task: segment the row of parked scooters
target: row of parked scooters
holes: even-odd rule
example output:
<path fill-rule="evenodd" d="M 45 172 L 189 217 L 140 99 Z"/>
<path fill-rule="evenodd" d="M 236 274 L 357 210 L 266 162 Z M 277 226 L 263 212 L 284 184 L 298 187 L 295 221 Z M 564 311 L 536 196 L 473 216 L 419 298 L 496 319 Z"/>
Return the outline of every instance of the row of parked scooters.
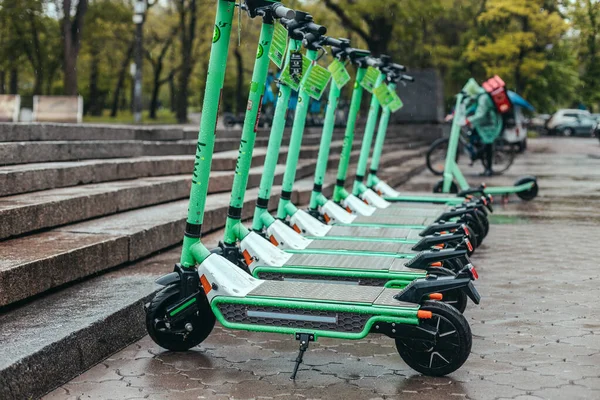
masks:
<path fill-rule="evenodd" d="M 491 200 L 480 187 L 458 196 L 445 194 L 415 195 L 399 193 L 376 177 L 391 112 L 399 108 L 395 87 L 398 82 L 413 80 L 404 74 L 405 68 L 383 55 L 374 58 L 368 51 L 351 47 L 350 41 L 326 36 L 326 27 L 316 24 L 310 15 L 267 0 L 247 0 L 239 5 L 232 1 L 218 0 L 212 45 L 181 260 L 172 272 L 156 280 L 163 287 L 146 306 L 148 334 L 160 346 L 175 351 L 185 351 L 201 343 L 210 334 L 217 320 L 227 329 L 289 334 L 299 341 L 299 352 L 291 378 L 295 377 L 309 343 L 323 337 L 352 340 L 379 333 L 394 339 L 400 356 L 412 369 L 427 375 L 442 376 L 457 370 L 469 357 L 472 340 L 470 326 L 462 314 L 470 299 L 478 305 L 481 298 L 473 285 L 478 276 L 469 258 L 489 233 L 488 213 L 492 211 Z M 238 7 L 262 23 L 223 240 L 215 250 L 203 246 L 201 238 L 221 91 L 224 82 L 233 16 Z M 242 223 L 247 182 L 253 159 L 257 120 L 271 60 L 282 69 L 278 98 L 251 228 Z M 318 99 L 328 85 L 328 103 L 309 206 L 302 210 L 291 202 L 310 96 Z M 350 109 L 332 197 L 326 197 L 326 179 L 337 105 L 344 85 L 353 85 Z M 357 118 L 365 91 L 373 93 L 351 193 L 346 189 Z M 289 98 L 292 90 L 298 90 L 298 101 L 289 146 L 283 151 L 281 147 Z M 285 156 L 286 164 L 276 215 L 271 215 L 270 201 L 277 164 Z M 367 166 L 380 113 L 382 109 L 369 171 Z M 355 69 L 353 83 L 347 69 Z M 328 70 L 318 65 L 330 61 Z"/>

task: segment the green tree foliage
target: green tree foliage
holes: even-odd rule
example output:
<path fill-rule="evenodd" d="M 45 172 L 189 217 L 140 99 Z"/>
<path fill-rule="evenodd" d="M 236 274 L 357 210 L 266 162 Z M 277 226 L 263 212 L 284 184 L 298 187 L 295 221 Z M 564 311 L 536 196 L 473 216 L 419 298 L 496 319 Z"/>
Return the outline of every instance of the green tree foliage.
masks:
<path fill-rule="evenodd" d="M 600 0 L 429 0 L 425 3 L 421 0 L 287 0 L 284 4 L 311 12 L 316 22 L 327 26 L 329 36 L 351 38 L 354 47 L 369 48 L 374 55 L 389 54 L 396 60 L 412 68 L 434 68 L 443 78 L 448 103 L 468 78 L 473 76 L 480 81 L 496 73 L 541 111 L 550 111 L 580 102 L 592 106 L 600 105 Z M 77 92 L 84 95 L 87 113 L 98 115 L 109 108 L 112 115 L 130 108 L 132 81 L 129 71 L 132 60 L 134 35 L 133 0 L 0 0 L 0 92 L 17 91 L 24 95 L 73 93 L 63 72 L 73 67 L 66 67 L 64 6 L 68 4 L 71 27 L 83 26 L 80 51 L 69 53 L 77 59 Z M 187 109 L 197 110 L 201 107 L 215 12 L 214 0 L 150 0 L 144 26 L 143 104 L 153 118 L 162 106 L 176 113 L 180 121 L 187 119 Z M 236 16 L 231 37 L 230 56 L 222 99 L 222 111 L 244 112 L 261 23 Z M 87 4 L 83 19 L 77 20 L 77 10 Z"/>

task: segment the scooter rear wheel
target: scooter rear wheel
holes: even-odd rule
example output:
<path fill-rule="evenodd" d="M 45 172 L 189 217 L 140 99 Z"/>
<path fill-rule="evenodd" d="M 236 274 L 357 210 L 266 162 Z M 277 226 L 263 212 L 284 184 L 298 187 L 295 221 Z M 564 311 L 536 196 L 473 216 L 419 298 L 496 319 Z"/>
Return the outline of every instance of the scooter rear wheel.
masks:
<path fill-rule="evenodd" d="M 179 284 L 174 284 L 166 287 L 159 291 L 151 301 L 146 311 L 146 326 L 149 334 L 153 341 L 163 348 L 173 351 L 185 351 L 199 344 L 206 339 L 214 327 L 215 323 L 215 317 L 203 292 L 199 292 L 196 303 L 198 310 L 188 318 L 182 321 L 174 323 L 169 323 L 166 314 L 166 310 L 180 299 L 180 293 Z M 192 330 L 188 332 L 185 327 L 187 323 L 191 324 Z"/>
<path fill-rule="evenodd" d="M 518 179 L 515 183 L 515 187 L 527 183 L 534 182 L 533 186 L 529 190 L 518 192 L 516 193 L 518 197 L 525 201 L 529 201 L 534 199 L 537 196 L 539 187 L 538 187 L 536 178 L 532 176 L 528 176 Z"/>
<path fill-rule="evenodd" d="M 432 312 L 432 319 L 420 319 L 420 325 L 437 328 L 438 332 L 434 340 L 399 338 L 395 339 L 397 351 L 406 364 L 415 370 L 427 376 L 443 376 L 453 372 L 460 368 L 469 357 L 472 344 L 472 336 L 470 328 L 465 317 L 452 307 L 441 302 L 427 301 L 419 309 Z"/>

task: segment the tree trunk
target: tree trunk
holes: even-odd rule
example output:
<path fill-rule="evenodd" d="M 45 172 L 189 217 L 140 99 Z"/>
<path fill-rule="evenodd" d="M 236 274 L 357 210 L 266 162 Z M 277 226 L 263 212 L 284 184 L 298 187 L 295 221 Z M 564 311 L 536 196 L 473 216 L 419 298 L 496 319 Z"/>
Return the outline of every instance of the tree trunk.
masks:
<path fill-rule="evenodd" d="M 186 123 L 188 119 L 187 108 L 188 110 L 188 93 L 189 77 L 191 76 L 193 65 L 192 53 L 195 36 L 196 22 L 197 18 L 196 7 L 196 0 L 189 0 L 189 6 L 185 8 L 185 0 L 181 0 L 179 12 L 180 14 L 180 29 L 181 51 L 181 69 L 178 80 L 177 103 L 176 117 L 179 123 Z"/>
<path fill-rule="evenodd" d="M 110 116 L 113 118 L 117 116 L 118 111 L 119 107 L 119 102 L 125 79 L 127 71 L 132 54 L 133 50 L 133 41 L 129 47 L 124 58 L 119 71 L 117 82 L 115 89 L 113 93 L 112 103 Z"/>
<path fill-rule="evenodd" d="M 242 55 L 239 49 L 239 46 L 236 46 L 234 52 L 236 60 L 237 66 L 237 72 L 236 95 L 236 113 L 241 113 L 245 109 L 244 104 L 245 96 L 244 98 L 243 87 L 244 77 L 243 60 Z"/>
<path fill-rule="evenodd" d="M 174 74 L 170 74 L 168 82 L 169 83 L 170 99 L 170 108 L 171 112 L 175 112 L 176 110 L 176 90 Z"/>
<path fill-rule="evenodd" d="M 18 87 L 19 75 L 18 70 L 16 67 L 12 67 L 10 71 L 9 93 L 10 94 L 18 94 Z"/>
<path fill-rule="evenodd" d="M 62 0 L 63 11 L 64 15 L 61 23 L 63 44 L 63 62 L 64 84 L 64 93 L 67 95 L 78 95 L 77 78 L 77 61 L 81 45 L 81 40 L 84 18 L 88 4 L 88 0 L 79 0 L 76 9 L 76 14 L 72 20 L 70 13 L 72 0 Z"/>
<path fill-rule="evenodd" d="M 99 66 L 99 58 L 98 49 L 92 47 L 91 54 L 91 58 L 89 83 L 90 89 L 88 103 L 87 101 L 88 106 L 86 112 L 94 116 L 99 116 L 102 114 L 102 110 L 103 106 L 100 102 L 100 94 L 98 88 Z"/>
<path fill-rule="evenodd" d="M 7 71 L 3 70 L 1 71 L 0 72 L 0 94 L 5 94 L 6 90 L 6 72 Z"/>
<path fill-rule="evenodd" d="M 153 87 L 150 104 L 149 117 L 152 119 L 156 119 L 156 112 L 158 105 L 158 97 L 162 83 L 160 78 L 162 71 L 163 65 L 162 60 L 159 60 L 154 70 L 153 83 Z"/>

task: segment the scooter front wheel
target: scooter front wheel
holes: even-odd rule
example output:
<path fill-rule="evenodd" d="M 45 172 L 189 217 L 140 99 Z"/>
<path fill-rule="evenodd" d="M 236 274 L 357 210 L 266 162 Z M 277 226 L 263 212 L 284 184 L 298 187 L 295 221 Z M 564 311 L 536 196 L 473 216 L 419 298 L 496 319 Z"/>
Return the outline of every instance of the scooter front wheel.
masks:
<path fill-rule="evenodd" d="M 529 189 L 525 191 L 521 191 L 516 193 L 518 197 L 523 200 L 528 201 L 533 200 L 537 196 L 539 188 L 537 184 L 537 179 L 532 176 L 527 176 L 517 180 L 514 185 L 517 186 L 532 182 L 533 182 L 533 186 Z"/>
<path fill-rule="evenodd" d="M 176 321 L 171 321 L 167 314 L 167 309 L 181 299 L 179 285 L 176 284 L 165 287 L 156 294 L 148 306 L 146 312 L 146 325 L 148 333 L 154 342 L 166 349 L 173 351 L 185 351 L 199 344 L 206 339 L 214 327 L 215 323 L 215 317 L 203 292 L 199 292 L 196 298 L 195 312 L 183 319 Z"/>
<path fill-rule="evenodd" d="M 433 193 L 443 193 L 443 186 L 444 180 L 442 179 L 435 184 L 433 189 Z M 458 187 L 454 181 L 452 181 L 450 189 L 450 193 L 457 194 L 458 192 Z"/>
<path fill-rule="evenodd" d="M 438 330 L 434 339 L 414 339 L 401 337 L 395 339 L 397 351 L 406 364 L 418 372 L 428 376 L 442 376 L 452 373 L 462 366 L 470 354 L 472 343 L 472 336 L 470 328 L 465 317 L 452 307 L 441 302 L 427 301 L 419 309 L 432 312 L 432 319 L 420 319 L 420 325 Z"/>

